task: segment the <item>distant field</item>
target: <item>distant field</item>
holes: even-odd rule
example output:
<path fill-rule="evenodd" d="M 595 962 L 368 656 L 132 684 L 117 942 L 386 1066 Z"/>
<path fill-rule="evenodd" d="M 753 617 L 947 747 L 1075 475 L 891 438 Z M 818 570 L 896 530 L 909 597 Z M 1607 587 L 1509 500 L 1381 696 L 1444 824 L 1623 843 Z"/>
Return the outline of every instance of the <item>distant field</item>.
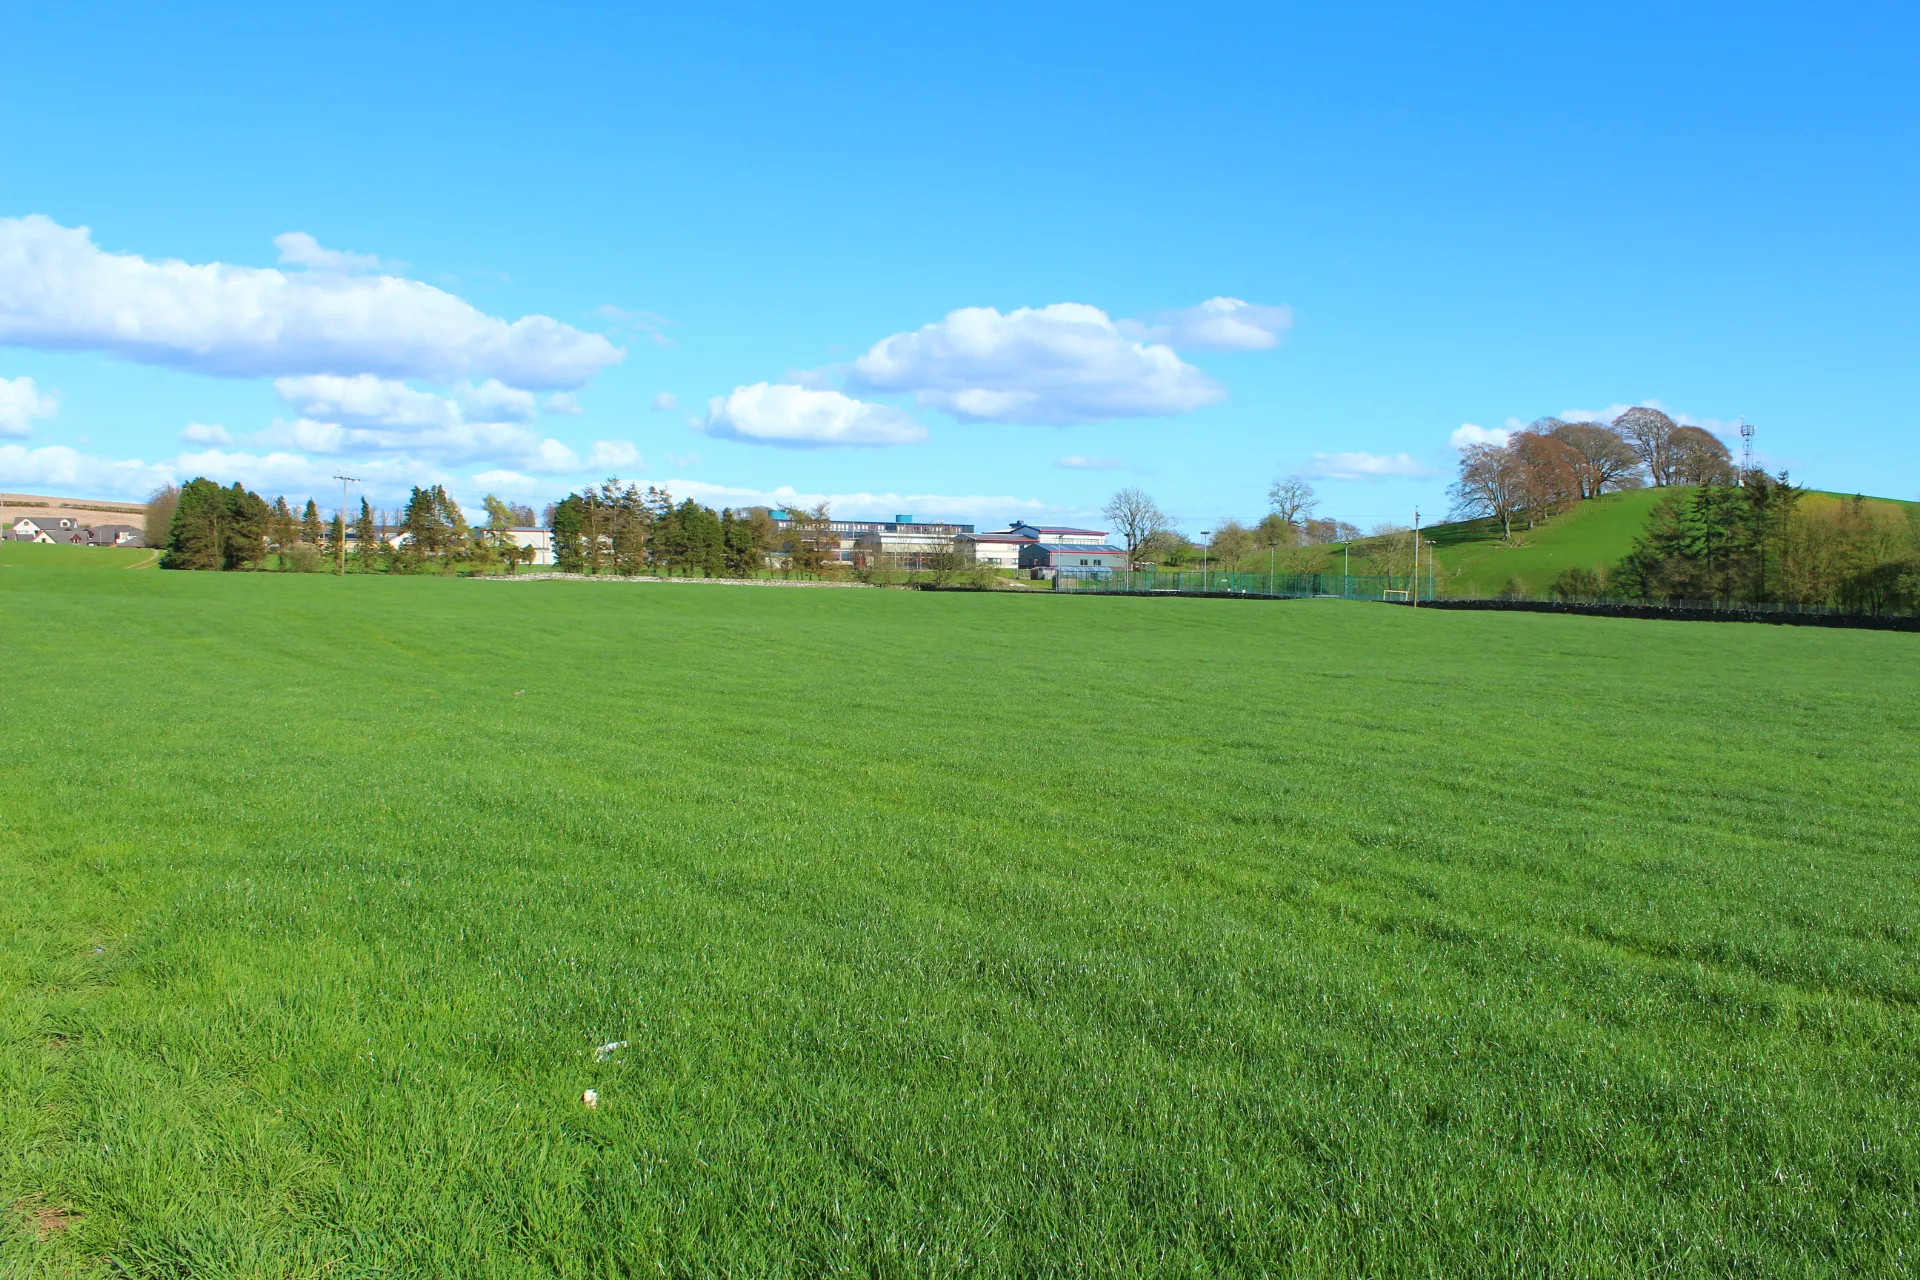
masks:
<path fill-rule="evenodd" d="M 1920 1193 L 1920 649 L 1908 634 L 1418 611 L 1337 601 L 1247 602 L 265 575 L 85 574 L 16 566 L 1 578 L 0 663 L 13 742 L 0 776 L 0 1210 L 0 1274 L 41 1276 L 796 1275 L 1891 1276 L 1913 1274 Z"/>

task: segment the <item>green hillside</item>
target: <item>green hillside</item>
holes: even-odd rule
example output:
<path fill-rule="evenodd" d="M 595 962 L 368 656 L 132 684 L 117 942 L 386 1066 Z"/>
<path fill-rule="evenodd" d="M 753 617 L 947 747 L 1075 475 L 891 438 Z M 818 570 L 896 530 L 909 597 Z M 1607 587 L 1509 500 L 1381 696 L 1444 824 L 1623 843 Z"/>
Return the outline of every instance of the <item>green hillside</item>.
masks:
<path fill-rule="evenodd" d="M 1486 598 L 1500 595 L 1514 581 L 1525 595 L 1543 595 L 1566 568 L 1608 569 L 1629 552 L 1636 536 L 1644 529 L 1654 506 L 1671 494 L 1689 492 L 1687 487 L 1651 488 L 1612 493 L 1583 503 L 1531 529 L 1517 523 L 1511 542 L 1501 540 L 1499 524 L 1491 518 L 1445 523 L 1423 529 L 1423 537 L 1432 543 L 1437 593 L 1443 597 Z M 1310 571 L 1341 573 L 1341 548 L 1327 547 L 1325 563 L 1311 566 Z M 1893 502 L 1904 508 L 1910 521 L 1920 528 L 1920 503 L 1870 497 L 1875 502 Z M 1843 498 L 1854 496 L 1808 490 L 1810 495 Z M 1243 567 L 1257 570 L 1265 567 L 1255 557 Z M 1365 540 L 1354 545 L 1354 556 L 1359 557 L 1367 545 Z M 1405 566 L 1395 566 L 1394 572 L 1406 573 Z"/>
<path fill-rule="evenodd" d="M 1654 505 L 1676 490 L 1649 488 L 1602 495 L 1532 529 L 1516 526 L 1512 542 L 1501 542 L 1498 522 L 1488 519 L 1437 525 L 1424 535 L 1436 544 L 1433 551 L 1437 592 L 1446 597 L 1498 596 L 1511 579 L 1518 579 L 1528 594 L 1543 594 L 1559 574 L 1570 567 L 1605 570 L 1629 552 L 1633 540 L 1645 527 Z"/>

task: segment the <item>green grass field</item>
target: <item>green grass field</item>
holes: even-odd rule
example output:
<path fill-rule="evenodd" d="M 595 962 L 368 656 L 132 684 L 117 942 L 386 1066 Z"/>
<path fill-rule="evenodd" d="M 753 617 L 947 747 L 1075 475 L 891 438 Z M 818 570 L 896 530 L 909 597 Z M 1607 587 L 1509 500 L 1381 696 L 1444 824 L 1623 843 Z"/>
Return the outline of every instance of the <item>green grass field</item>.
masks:
<path fill-rule="evenodd" d="M 263 575 L 97 574 L 15 566 L 0 572 L 7 756 L 0 787 L 0 1266 L 6 1276 L 1891 1276 L 1912 1274 L 1920 1241 L 1919 636 L 1888 633 L 1409 610 L 1381 605 Z"/>
<path fill-rule="evenodd" d="M 159 552 L 138 548 L 58 546 L 0 540 L 0 568 L 17 567 L 72 570 L 79 569 L 120 569 L 157 567 Z"/>

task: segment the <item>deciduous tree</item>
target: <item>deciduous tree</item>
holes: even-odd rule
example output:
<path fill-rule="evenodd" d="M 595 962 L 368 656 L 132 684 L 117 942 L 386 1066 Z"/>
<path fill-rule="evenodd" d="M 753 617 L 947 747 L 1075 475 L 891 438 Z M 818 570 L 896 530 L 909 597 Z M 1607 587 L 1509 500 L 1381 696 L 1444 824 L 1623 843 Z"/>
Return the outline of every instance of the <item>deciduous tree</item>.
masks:
<path fill-rule="evenodd" d="M 1491 517 L 1500 522 L 1503 539 L 1511 539 L 1512 524 L 1526 497 L 1526 470 L 1516 452 L 1507 446 L 1484 443 L 1470 445 L 1462 452 L 1457 479 L 1450 489 L 1456 515 Z"/>
<path fill-rule="evenodd" d="M 1117 492 L 1107 501 L 1102 513 L 1121 536 L 1130 566 L 1143 555 L 1148 544 L 1155 536 L 1169 528 L 1169 521 L 1149 495 L 1137 487 L 1128 487 Z"/>
<path fill-rule="evenodd" d="M 1677 427 L 1669 416 L 1657 409 L 1637 406 L 1627 410 L 1615 418 L 1612 425 L 1624 438 L 1656 486 L 1663 487 L 1672 483 L 1673 447 L 1673 434 Z"/>

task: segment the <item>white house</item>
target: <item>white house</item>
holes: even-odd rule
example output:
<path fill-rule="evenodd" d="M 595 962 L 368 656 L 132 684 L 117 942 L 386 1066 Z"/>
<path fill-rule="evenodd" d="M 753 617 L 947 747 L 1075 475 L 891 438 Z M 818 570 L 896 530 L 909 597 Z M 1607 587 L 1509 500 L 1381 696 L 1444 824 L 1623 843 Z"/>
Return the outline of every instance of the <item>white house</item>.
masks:
<path fill-rule="evenodd" d="M 34 516 L 18 518 L 10 529 L 11 540 L 63 545 L 87 545 L 88 533 L 69 517 Z"/>
<path fill-rule="evenodd" d="M 554 564 L 551 530 L 546 528 L 517 527 L 506 530 L 507 537 L 514 545 L 523 549 L 532 549 L 534 553 L 530 565 L 549 566 Z"/>

